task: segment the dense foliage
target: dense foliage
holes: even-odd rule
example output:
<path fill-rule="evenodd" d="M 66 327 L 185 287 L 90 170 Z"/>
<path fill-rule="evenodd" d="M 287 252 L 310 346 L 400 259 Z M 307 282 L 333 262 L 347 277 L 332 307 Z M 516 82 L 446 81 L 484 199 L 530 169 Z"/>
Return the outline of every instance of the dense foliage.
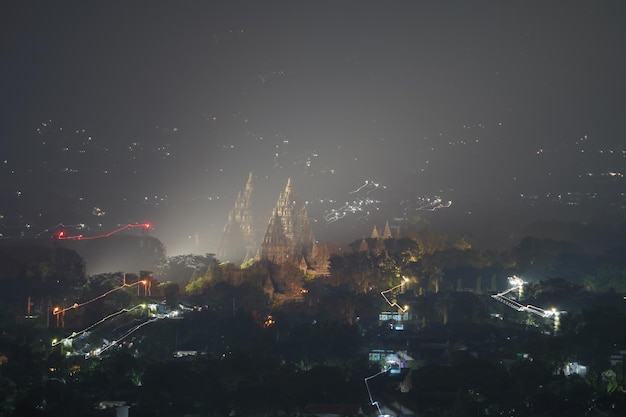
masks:
<path fill-rule="evenodd" d="M 329 276 L 310 277 L 297 268 L 258 262 L 244 266 L 221 264 L 212 254 L 171 257 L 156 271 L 116 272 L 87 276 L 82 258 L 69 249 L 12 244 L 0 247 L 0 416 L 60 416 L 111 415 L 110 410 L 97 407 L 105 401 L 122 401 L 131 406 L 131 416 L 277 415 L 302 412 L 308 403 L 359 403 L 367 415 L 377 414 L 363 380 L 380 372 L 380 364 L 368 354 L 382 349 L 407 352 L 414 358 L 398 376 L 386 373 L 371 380 L 369 387 L 378 401 L 396 413 L 408 410 L 417 416 L 514 415 L 623 415 L 626 380 L 623 365 L 626 335 L 626 309 L 623 297 L 626 267 L 617 248 L 622 242 L 593 252 L 569 241 L 527 237 L 509 252 L 481 251 L 470 238 L 450 238 L 425 229 L 402 239 L 356 241 L 349 251 L 332 255 Z M 117 319 L 109 332 L 147 320 L 146 303 L 152 303 L 167 312 L 184 306 L 181 320 L 155 310 L 148 323 L 98 356 L 87 355 L 77 336 L 71 345 L 50 343 L 91 325 L 121 309 L 134 307 L 125 320 Z M 557 307 L 563 312 L 558 330 L 553 320 L 513 310 L 489 297 L 507 287 L 507 277 L 516 274 L 530 281 L 524 288 L 524 303 Z M 380 292 L 402 285 L 402 291 L 388 292 L 389 300 L 409 307 L 404 331 L 393 330 L 393 320 L 380 320 L 379 313 L 393 310 Z M 72 306 L 75 302 L 81 308 L 69 308 L 62 316 L 53 314 L 53 306 Z M 586 365 L 587 373 L 569 373 L 573 363 Z"/>

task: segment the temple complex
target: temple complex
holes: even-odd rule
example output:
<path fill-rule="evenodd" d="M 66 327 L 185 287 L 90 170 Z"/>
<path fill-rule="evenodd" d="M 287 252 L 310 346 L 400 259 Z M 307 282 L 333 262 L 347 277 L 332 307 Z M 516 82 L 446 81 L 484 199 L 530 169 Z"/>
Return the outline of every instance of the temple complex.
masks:
<path fill-rule="evenodd" d="M 289 179 L 285 189 L 280 195 L 271 215 L 266 233 L 261 246 L 261 259 L 270 261 L 276 264 L 294 263 L 305 273 L 312 273 L 318 275 L 326 275 L 328 271 L 328 251 L 326 247 L 317 244 L 311 227 L 307 212 L 302 202 L 295 194 L 292 189 L 291 180 Z"/>
<path fill-rule="evenodd" d="M 255 235 L 253 208 L 251 197 L 253 192 L 253 175 L 250 174 L 243 193 L 239 193 L 234 206 L 230 213 L 221 238 L 218 254 L 220 260 L 241 263 L 252 259 L 268 261 L 278 265 L 291 264 L 295 265 L 305 274 L 328 275 L 329 253 L 327 246 L 317 244 L 313 233 L 305 206 L 293 191 L 290 178 L 284 190 L 280 195 L 269 219 L 267 229 L 261 244 L 259 245 Z"/>

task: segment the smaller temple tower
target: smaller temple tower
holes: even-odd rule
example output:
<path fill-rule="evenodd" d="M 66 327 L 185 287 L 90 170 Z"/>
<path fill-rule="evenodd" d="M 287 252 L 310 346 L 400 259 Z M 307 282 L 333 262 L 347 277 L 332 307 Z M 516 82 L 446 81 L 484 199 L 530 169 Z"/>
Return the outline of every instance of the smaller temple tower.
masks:
<path fill-rule="evenodd" d="M 387 219 L 385 226 L 382 236 L 382 239 L 388 239 L 392 238 L 392 234 L 391 229 L 389 223 L 389 222 Z"/>

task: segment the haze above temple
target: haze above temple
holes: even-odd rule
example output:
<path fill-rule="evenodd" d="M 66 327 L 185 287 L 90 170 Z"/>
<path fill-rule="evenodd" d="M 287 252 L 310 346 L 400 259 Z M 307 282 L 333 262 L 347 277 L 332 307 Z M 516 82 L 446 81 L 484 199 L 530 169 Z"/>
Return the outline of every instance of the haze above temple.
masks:
<path fill-rule="evenodd" d="M 164 242 L 169 253 L 217 253 L 229 212 L 245 225 L 246 212 L 233 211 L 249 172 L 254 172 L 254 189 L 263 229 L 251 231 L 261 240 L 275 204 L 289 177 L 295 183 L 317 241 L 352 241 L 371 234 L 372 227 L 389 221 L 392 228 L 421 222 L 487 237 L 494 248 L 510 243 L 519 226 L 537 219 L 584 220 L 624 218 L 624 197 L 626 74 L 626 6 L 620 2 L 574 2 L 499 4 L 458 1 L 442 3 L 313 2 L 290 4 L 196 2 L 183 5 L 160 1 L 146 3 L 40 3 L 5 2 L 2 6 L 0 146 L 0 233 L 2 237 L 51 236 L 58 224 L 75 227 L 77 233 L 102 234 L 128 223 L 152 223 L 152 233 Z M 251 243 L 243 240 L 244 256 L 253 256 Z"/>

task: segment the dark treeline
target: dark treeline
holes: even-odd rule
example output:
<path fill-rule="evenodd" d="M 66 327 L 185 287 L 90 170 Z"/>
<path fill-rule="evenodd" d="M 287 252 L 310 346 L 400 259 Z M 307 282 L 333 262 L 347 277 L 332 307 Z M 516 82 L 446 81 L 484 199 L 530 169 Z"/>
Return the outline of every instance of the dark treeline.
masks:
<path fill-rule="evenodd" d="M 359 240 L 330 258 L 328 275 L 308 275 L 295 265 L 277 265 L 260 261 L 239 265 L 219 262 L 212 254 L 163 257 L 150 248 L 149 269 L 85 275 L 85 260 L 70 248 L 29 244 L 0 245 L 0 416 L 61 416 L 112 415 L 112 410 L 97 407 L 104 401 L 121 401 L 130 406 L 130 416 L 282 415 L 303 413 L 307 404 L 359 404 L 368 416 L 379 412 L 370 402 L 364 379 L 380 372 L 382 364 L 371 357 L 373 350 L 403 351 L 413 358 L 397 377 L 386 374 L 371 380 L 371 389 L 389 412 L 427 416 L 503 415 L 559 415 L 564 416 L 623 415 L 625 378 L 622 362 L 626 346 L 626 307 L 626 267 L 621 227 L 612 228 L 601 246 L 595 229 L 593 249 L 581 244 L 585 236 L 569 235 L 568 241 L 542 235 L 523 237 L 514 248 L 500 252 L 482 250 L 471 237 L 450 237 L 425 226 L 405 233 L 401 238 Z M 558 329 L 553 319 L 511 309 L 489 296 L 508 288 L 508 277 L 516 275 L 527 281 L 520 303 L 561 310 Z M 389 301 L 406 309 L 403 330 L 394 329 L 395 320 L 381 317 L 382 312 L 396 311 L 380 293 L 396 286 L 399 290 L 388 293 Z M 100 334 L 95 329 L 75 334 L 121 309 L 132 310 Z M 153 320 L 119 342 L 107 340 L 133 324 Z M 107 346 L 102 354 L 92 355 L 94 346 Z M 70 344 L 52 342 L 74 334 Z M 70 307 L 62 315 L 54 313 L 56 307 Z M 573 364 L 587 370 L 570 373 Z M 146 304 L 161 306 L 151 314 Z M 180 320 L 167 313 L 180 310 Z"/>

